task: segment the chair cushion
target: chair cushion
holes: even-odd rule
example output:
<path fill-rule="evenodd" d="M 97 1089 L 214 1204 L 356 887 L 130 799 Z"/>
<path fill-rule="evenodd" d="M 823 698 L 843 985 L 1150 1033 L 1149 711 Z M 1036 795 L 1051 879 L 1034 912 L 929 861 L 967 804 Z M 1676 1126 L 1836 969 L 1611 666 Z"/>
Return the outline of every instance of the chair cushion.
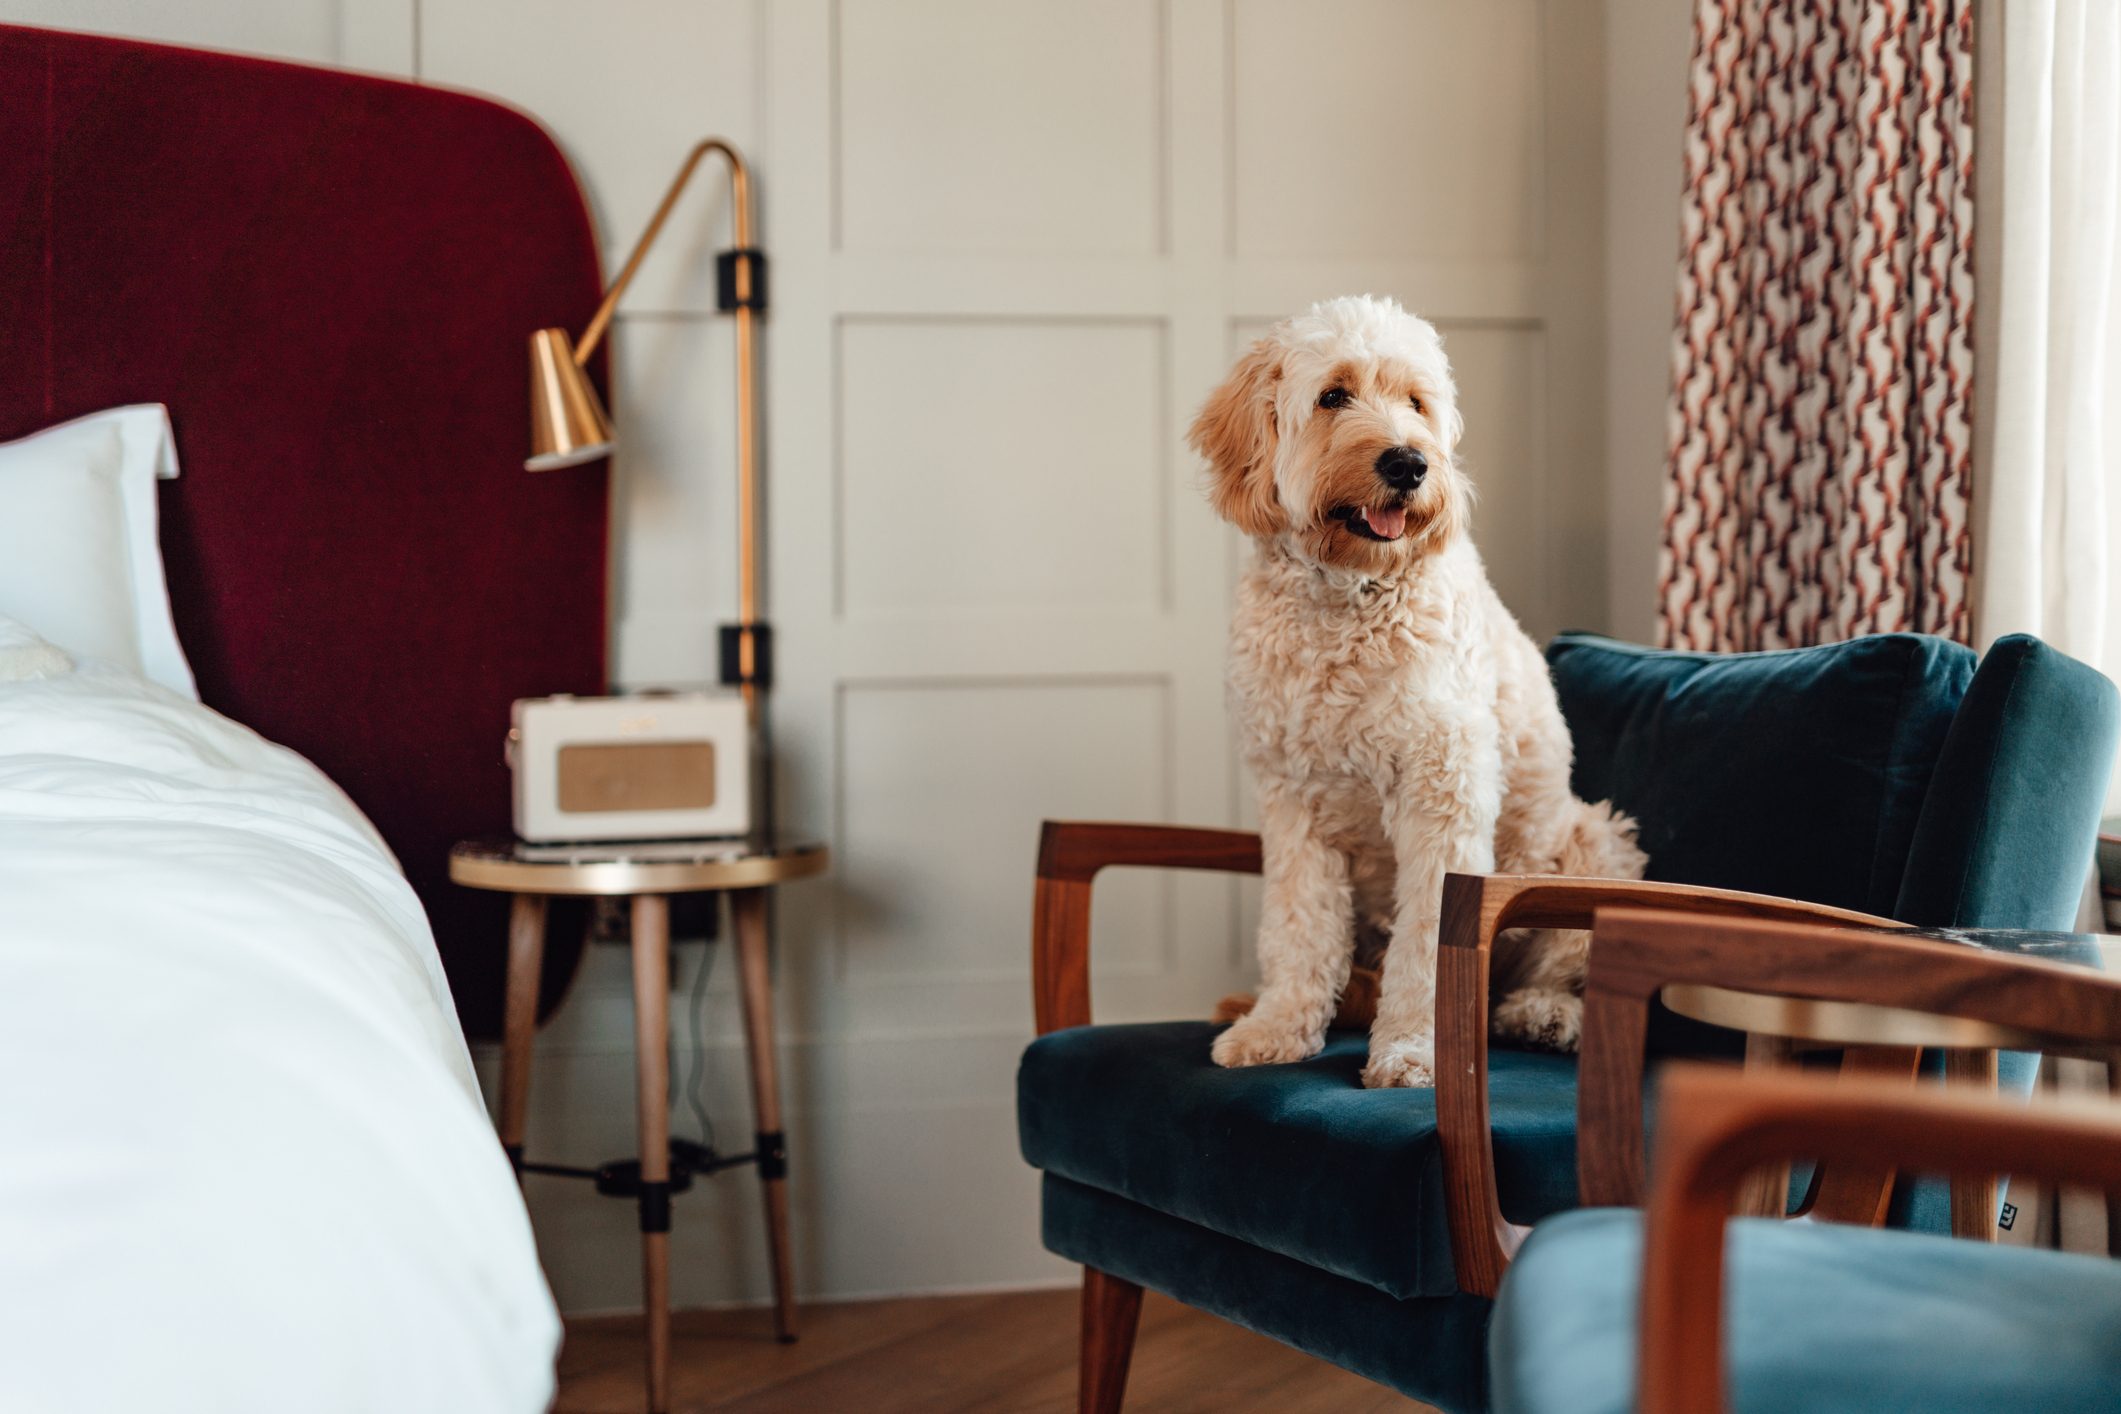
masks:
<path fill-rule="evenodd" d="M 1724 1339 L 1732 1407 L 1741 1414 L 1796 1410 L 1825 1412 L 2038 1410 L 2045 1414 L 2113 1410 L 2121 1376 L 2121 1265 L 2111 1260 L 1884 1230 L 1753 1220 L 1732 1224 Z M 1642 1228 L 1635 1210 L 1599 1209 L 1562 1214 L 1534 1230 L 1505 1278 L 1490 1328 L 1490 1391 L 1495 1414 L 1620 1414 L 1633 1409 Z"/>
<path fill-rule="evenodd" d="M 1237 1069 L 1217 1068 L 1208 1056 L 1217 1027 L 1205 1021 L 1079 1027 L 1044 1035 L 1026 1050 L 1018 1076 L 1018 1116 L 1023 1157 L 1039 1168 L 1402 1298 L 1454 1292 L 1433 1090 L 1363 1090 L 1359 1080 L 1367 1039 L 1358 1033 L 1333 1033 L 1322 1055 L 1300 1063 Z M 1576 1204 L 1574 1058 L 1496 1048 L 1490 1054 L 1490 1087 L 1499 1193 L 1505 1215 L 1524 1223 Z"/>
<path fill-rule="evenodd" d="M 1975 670 L 1969 649 L 1928 635 L 1879 635 L 1803 650 L 1723 655 L 1652 650 L 1590 635 L 1565 634 L 1549 645 L 1548 657 L 1575 747 L 1574 788 L 1586 800 L 1609 799 L 1639 820 L 1651 879 L 1764 892 L 1883 914 L 1894 910 L 1918 816 L 1948 729 Z"/>
<path fill-rule="evenodd" d="M 1047 1174 L 1042 1186 L 1042 1234 L 1046 1247 L 1061 1256 L 1154 1289 L 1388 1386 L 1449 1414 L 1480 1414 L 1487 1409 L 1484 1334 L 1491 1302 L 1464 1293 L 1404 1300 L 1095 1189 Z M 1205 1397 L 1189 1404 L 1190 1409 L 1217 1407 Z M 1271 1396 L 1252 1401 L 1255 1406 L 1273 1406 Z"/>

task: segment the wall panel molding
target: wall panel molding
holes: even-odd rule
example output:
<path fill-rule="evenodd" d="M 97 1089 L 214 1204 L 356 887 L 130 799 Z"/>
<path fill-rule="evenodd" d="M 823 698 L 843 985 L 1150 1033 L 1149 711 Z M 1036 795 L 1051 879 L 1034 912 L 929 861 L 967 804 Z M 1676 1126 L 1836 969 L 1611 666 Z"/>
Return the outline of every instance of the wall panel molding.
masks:
<path fill-rule="evenodd" d="M 1174 801 L 1171 683 L 1162 676 L 1086 675 L 1078 677 L 879 678 L 841 682 L 835 698 L 836 878 L 833 949 L 835 976 L 850 988 L 1000 981 L 1028 990 L 1031 899 L 1038 822 L 1046 817 L 1169 819 Z M 1174 891 L 1169 878 L 1131 871 L 1100 886 L 1094 936 L 1107 941 L 1096 969 L 1104 976 L 1155 976 L 1173 971 Z"/>
<path fill-rule="evenodd" d="M 1166 331 L 1159 321 L 941 316 L 841 318 L 837 326 L 833 377 L 836 441 L 832 528 L 835 601 L 841 618 L 867 620 L 1004 616 L 1013 621 L 1120 612 L 1160 614 L 1170 601 Z"/>
<path fill-rule="evenodd" d="M 835 0 L 830 19 L 832 114 L 832 241 L 835 249 L 897 252 L 1065 255 L 1161 254 L 1168 248 L 1168 7 L 1139 0 L 1075 0 L 1064 6 L 966 4 L 957 0 Z"/>
<path fill-rule="evenodd" d="M 1547 24 L 1541 0 L 1253 0 L 1228 0 L 1229 250 L 1232 255 L 1374 257 L 1411 247 L 1447 256 L 1540 260 L 1547 249 L 1546 204 Z M 1448 54 L 1448 62 L 1424 62 L 1431 54 Z"/>

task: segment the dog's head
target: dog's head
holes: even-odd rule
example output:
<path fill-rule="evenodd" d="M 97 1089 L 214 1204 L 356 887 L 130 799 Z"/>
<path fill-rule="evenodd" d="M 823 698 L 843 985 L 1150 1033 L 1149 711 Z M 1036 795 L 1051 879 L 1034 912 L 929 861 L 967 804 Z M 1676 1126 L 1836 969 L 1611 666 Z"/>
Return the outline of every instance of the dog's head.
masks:
<path fill-rule="evenodd" d="M 1362 296 L 1330 300 L 1280 324 L 1251 347 L 1201 410 L 1189 432 L 1189 444 L 1210 462 L 1210 497 L 1218 513 L 1257 539 L 1282 539 L 1307 560 L 1379 577 L 1403 569 L 1447 543 L 1463 525 L 1472 490 L 1451 459 L 1462 429 L 1447 358 L 1435 329 L 1391 300 Z"/>

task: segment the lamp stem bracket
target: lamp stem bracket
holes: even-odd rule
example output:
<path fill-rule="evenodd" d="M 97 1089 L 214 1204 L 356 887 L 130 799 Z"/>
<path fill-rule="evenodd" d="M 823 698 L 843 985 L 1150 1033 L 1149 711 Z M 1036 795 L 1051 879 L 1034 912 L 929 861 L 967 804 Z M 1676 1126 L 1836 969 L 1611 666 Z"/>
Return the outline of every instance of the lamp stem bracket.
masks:
<path fill-rule="evenodd" d="M 719 680 L 726 686 L 769 688 L 772 680 L 772 632 L 769 625 L 761 622 L 723 624 L 719 630 Z"/>
<path fill-rule="evenodd" d="M 764 312 L 768 303 L 767 262 L 764 250 L 756 248 L 735 248 L 720 253 L 717 258 L 717 307 L 725 313 L 743 309 Z"/>

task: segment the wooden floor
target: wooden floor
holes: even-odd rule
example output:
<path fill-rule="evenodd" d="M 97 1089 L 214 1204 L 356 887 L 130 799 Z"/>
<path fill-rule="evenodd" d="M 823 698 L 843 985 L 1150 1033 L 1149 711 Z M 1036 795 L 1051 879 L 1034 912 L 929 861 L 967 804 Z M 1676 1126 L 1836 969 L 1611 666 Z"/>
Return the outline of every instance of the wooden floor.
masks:
<path fill-rule="evenodd" d="M 940 1414 L 944 1411 L 1070 1411 L 1074 1410 L 1077 1295 L 1073 1290 L 805 1306 L 801 1341 L 785 1347 L 774 1341 L 766 1311 L 680 1313 L 673 1321 L 673 1404 L 677 1411 L 795 1411 L 799 1414 Z M 1145 1300 L 1126 1407 L 1129 1414 L 1163 1411 L 1273 1411 L 1277 1414 L 1418 1414 L 1427 1407 L 1220 1320 L 1151 1294 Z M 560 1364 L 559 1414 L 631 1414 L 644 1408 L 638 1318 L 603 1317 L 570 1320 Z"/>

